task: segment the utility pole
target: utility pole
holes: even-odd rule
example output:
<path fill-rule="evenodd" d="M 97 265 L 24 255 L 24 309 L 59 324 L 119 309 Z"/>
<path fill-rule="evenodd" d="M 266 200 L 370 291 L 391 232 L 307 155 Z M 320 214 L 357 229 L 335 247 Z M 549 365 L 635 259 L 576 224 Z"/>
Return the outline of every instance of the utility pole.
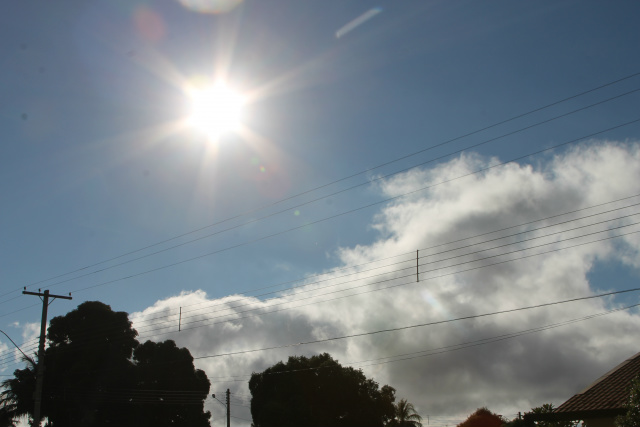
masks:
<path fill-rule="evenodd" d="M 41 325 L 41 329 L 38 352 L 38 357 L 36 381 L 36 389 L 34 393 L 34 417 L 32 427 L 40 427 L 42 394 L 44 373 L 44 350 L 46 331 L 47 315 L 49 302 L 49 298 L 55 299 L 58 298 L 72 300 L 72 296 L 51 295 L 47 289 L 42 293 L 29 292 L 24 289 L 23 294 L 33 295 L 41 297 L 43 303 Z"/>
<path fill-rule="evenodd" d="M 226 407 L 227 423 L 227 427 L 230 427 L 230 391 L 231 390 L 227 389 L 226 394 Z"/>

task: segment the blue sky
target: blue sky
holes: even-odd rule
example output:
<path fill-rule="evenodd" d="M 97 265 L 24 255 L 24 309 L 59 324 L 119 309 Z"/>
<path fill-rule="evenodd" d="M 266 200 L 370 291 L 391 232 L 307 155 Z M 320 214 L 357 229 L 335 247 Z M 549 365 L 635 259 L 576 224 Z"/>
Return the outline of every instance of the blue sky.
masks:
<path fill-rule="evenodd" d="M 227 13 L 200 14 L 173 0 L 88 2 L 66 0 L 52 4 L 28 0 L 6 6 L 0 18 L 1 49 L 0 124 L 3 132 L 0 160 L 0 231 L 1 328 L 20 341 L 31 334 L 28 324 L 39 321 L 38 299 L 18 293 L 23 286 L 73 294 L 74 301 L 54 301 L 49 316 L 64 314 L 85 300 L 102 300 L 117 310 L 147 314 L 152 307 L 181 307 L 181 298 L 223 303 L 228 296 L 317 274 L 326 270 L 390 256 L 638 194 L 636 163 L 640 125 L 635 123 L 531 157 L 523 156 L 638 119 L 639 75 L 576 98 L 377 169 L 372 168 L 639 72 L 637 3 L 588 1 L 488 2 L 458 1 L 352 1 L 318 2 L 246 0 Z M 496 390 L 498 382 L 471 352 L 456 362 L 478 367 L 468 377 L 478 388 L 463 399 L 464 387 L 448 391 L 462 403 L 453 408 L 429 395 L 403 373 L 416 368 L 400 361 L 391 368 L 365 372 L 395 387 L 423 412 L 454 419 L 485 405 L 510 414 L 554 399 L 557 404 L 579 390 L 584 372 L 602 372 L 637 350 L 623 335 L 616 344 L 596 356 L 578 356 L 567 349 L 564 359 L 540 357 L 531 363 L 542 371 L 559 360 L 582 359 L 571 383 L 506 402 L 509 393 L 478 401 L 478 390 Z M 602 290 L 625 289 L 638 284 L 638 237 L 583 253 L 579 261 L 568 255 L 556 255 L 564 264 L 555 270 L 581 283 L 545 287 L 526 272 L 533 262 L 512 273 L 515 287 L 535 301 L 576 297 Z M 300 332 L 297 341 L 420 321 L 423 307 L 391 309 L 415 298 L 394 290 L 388 312 L 372 299 L 352 303 L 353 320 L 334 325 L 339 306 L 321 313 L 309 309 L 273 322 Z M 242 133 L 227 134 L 214 143 L 192 128 L 175 126 L 187 115 L 189 104 L 185 84 L 222 78 L 248 97 Z M 470 286 L 484 278 L 480 275 L 451 287 L 412 289 L 427 300 L 464 309 L 474 302 Z M 476 175 L 395 200 L 324 220 L 467 172 L 516 158 L 503 175 Z M 205 366 L 209 375 L 251 373 L 292 353 Z M 215 354 L 218 348 L 195 345 L 203 340 L 222 340 L 224 333 L 212 328 L 206 336 L 171 337 L 200 355 Z M 270 336 L 268 327 L 259 339 L 252 335 L 228 337 L 240 348 L 286 344 L 286 337 Z M 342 361 L 362 353 L 367 346 L 353 343 L 331 348 Z M 599 102 L 603 103 L 447 157 L 452 153 Z M 337 30 L 372 9 L 380 12 L 338 39 Z M 179 247 L 103 271 L 98 270 L 182 243 Z M 639 323 L 637 312 L 616 323 L 618 331 Z M 519 303 L 507 290 L 497 287 L 496 301 Z M 638 303 L 634 293 L 609 301 L 605 304 Z M 420 168 L 382 180 L 376 178 L 424 163 Z M 444 367 L 424 371 L 425 379 Z M 287 291 L 279 297 L 292 298 L 296 291 Z M 522 328 L 537 326 L 533 317 Z M 130 254 L 177 236 L 182 237 Z M 82 268 L 72 275 L 46 280 Z M 192 243 L 187 241 L 220 232 Z M 263 237 L 299 228 L 271 238 Z"/>

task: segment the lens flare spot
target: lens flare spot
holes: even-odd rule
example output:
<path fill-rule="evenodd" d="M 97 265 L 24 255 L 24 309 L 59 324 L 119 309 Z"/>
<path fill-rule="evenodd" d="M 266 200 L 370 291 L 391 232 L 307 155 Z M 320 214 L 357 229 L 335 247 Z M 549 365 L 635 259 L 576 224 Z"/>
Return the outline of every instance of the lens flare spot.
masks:
<path fill-rule="evenodd" d="M 300 211 L 299 210 L 295 210 L 294 213 L 295 216 L 299 216 L 300 215 Z"/>
<path fill-rule="evenodd" d="M 441 314 L 448 315 L 450 314 L 446 308 L 442 306 L 442 305 L 432 294 L 432 293 L 427 290 L 422 290 L 421 295 L 424 301 L 428 303 L 436 312 Z"/>
<path fill-rule="evenodd" d="M 136 30 L 146 40 L 154 42 L 160 41 L 166 34 L 164 19 L 157 13 L 148 7 L 142 6 L 135 11 L 133 16 Z"/>
<path fill-rule="evenodd" d="M 266 168 L 264 166 L 260 166 L 260 172 L 264 173 L 265 171 L 266 173 Z"/>
<path fill-rule="evenodd" d="M 242 3 L 242 0 L 178 0 L 184 7 L 192 11 L 200 13 L 214 14 L 227 13 Z"/>

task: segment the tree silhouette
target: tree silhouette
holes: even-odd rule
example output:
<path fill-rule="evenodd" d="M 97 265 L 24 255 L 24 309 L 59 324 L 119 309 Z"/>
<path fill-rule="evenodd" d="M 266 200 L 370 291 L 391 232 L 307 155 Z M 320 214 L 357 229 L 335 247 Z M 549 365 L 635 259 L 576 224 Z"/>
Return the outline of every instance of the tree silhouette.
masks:
<path fill-rule="evenodd" d="M 422 418 L 416 411 L 412 403 L 409 402 L 405 399 L 401 399 L 395 406 L 395 417 L 388 425 L 391 427 L 423 427 L 421 422 Z"/>
<path fill-rule="evenodd" d="M 21 418 L 28 417 L 33 408 L 32 402 L 19 399 L 19 397 L 35 391 L 36 369 L 36 364 L 34 360 L 27 357 L 23 357 L 23 361 L 27 363 L 27 368 L 23 370 L 17 370 L 14 378 L 3 381 L 1 386 L 3 390 L 0 394 L 0 427 L 14 427 L 14 420 Z"/>
<path fill-rule="evenodd" d="M 575 427 L 579 423 L 578 421 L 564 420 L 559 420 L 555 421 L 536 421 L 534 426 L 545 427 Z M 553 413 L 555 409 L 553 404 L 547 403 L 537 407 L 531 409 L 530 413 L 538 414 Z"/>
<path fill-rule="evenodd" d="M 203 410 L 204 399 L 208 396 L 210 384 L 204 371 L 194 369 L 192 356 L 187 348 L 178 348 L 174 341 L 168 340 L 160 343 L 148 341 L 134 349 L 136 388 L 143 390 L 155 390 L 155 393 L 130 393 L 130 399 L 135 405 L 136 422 L 132 425 L 153 427 L 163 425 L 197 427 L 209 427 L 210 413 Z M 158 404 L 149 404 L 149 399 L 154 400 Z"/>
<path fill-rule="evenodd" d="M 108 305 L 98 302 L 85 302 L 69 313 L 52 319 L 47 334 L 49 345 L 45 352 L 45 372 L 43 388 L 42 417 L 48 418 L 48 427 L 67 426 L 184 426 L 209 427 L 210 412 L 204 412 L 204 401 L 207 397 L 210 385 L 205 373 L 194 368 L 193 359 L 188 350 L 178 348 L 173 341 L 140 343 L 136 340 L 137 332 L 132 326 L 125 312 L 113 312 Z M 35 387 L 35 364 L 31 363 L 24 369 L 15 370 L 13 378 L 2 383 L 5 389 L 0 396 L 0 421 L 8 425 L 21 416 L 31 417 L 33 413 L 33 394 Z"/>
<path fill-rule="evenodd" d="M 260 373 L 253 373 L 249 383 L 249 388 L 252 394 L 251 409 L 254 427 L 382 427 L 394 417 L 395 390 L 388 386 L 379 387 L 375 381 L 366 378 L 360 370 L 342 366 L 328 354 L 324 353 L 309 358 L 302 356 L 289 357 L 287 363 L 280 362 Z"/>
<path fill-rule="evenodd" d="M 484 407 L 478 409 L 472 414 L 463 422 L 456 427 L 501 427 L 506 422 L 503 418 L 495 414 L 486 408 Z"/>

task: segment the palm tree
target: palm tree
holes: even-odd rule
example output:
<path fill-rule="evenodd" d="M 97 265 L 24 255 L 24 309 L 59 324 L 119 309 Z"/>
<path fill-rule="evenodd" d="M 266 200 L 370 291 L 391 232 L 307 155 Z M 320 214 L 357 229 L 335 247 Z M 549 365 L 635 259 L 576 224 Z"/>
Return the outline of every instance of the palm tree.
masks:
<path fill-rule="evenodd" d="M 35 388 L 36 370 L 37 363 L 32 358 L 25 356 L 22 360 L 27 363 L 27 367 L 22 370 L 16 370 L 13 378 L 3 381 L 0 386 L 2 390 L 0 393 L 0 427 L 15 426 L 14 422 L 20 418 L 27 417 L 30 421 L 30 416 L 33 410 L 33 401 L 31 397 Z"/>
<path fill-rule="evenodd" d="M 423 427 L 421 422 L 422 418 L 416 411 L 412 403 L 410 403 L 405 399 L 401 399 L 395 406 L 395 417 L 389 424 L 390 427 Z"/>

